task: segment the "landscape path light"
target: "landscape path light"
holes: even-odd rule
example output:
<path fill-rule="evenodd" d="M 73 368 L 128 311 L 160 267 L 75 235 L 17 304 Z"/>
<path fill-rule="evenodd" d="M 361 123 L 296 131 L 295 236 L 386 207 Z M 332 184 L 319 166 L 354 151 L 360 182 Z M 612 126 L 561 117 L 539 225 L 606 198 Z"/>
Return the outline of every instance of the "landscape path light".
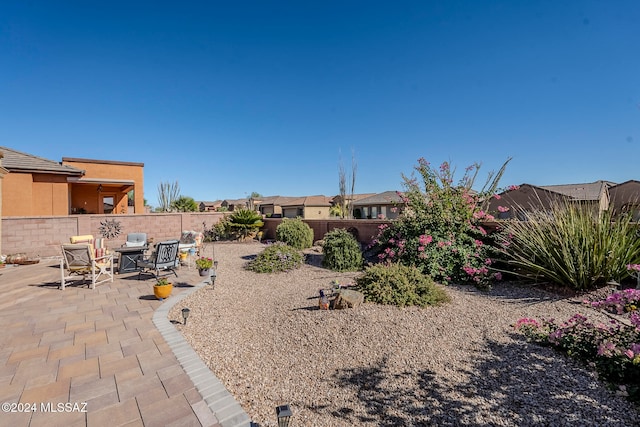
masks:
<path fill-rule="evenodd" d="M 211 275 L 210 277 L 211 281 L 212 289 L 215 288 L 215 282 L 217 275 L 216 270 L 214 269 L 212 270 L 211 271 Z"/>
<path fill-rule="evenodd" d="M 278 427 L 288 427 L 289 425 L 290 419 L 292 415 L 292 412 L 289 405 L 287 404 L 276 407 L 276 411 L 278 423 Z"/>
<path fill-rule="evenodd" d="M 184 325 L 186 325 L 188 317 L 189 317 L 190 313 L 190 309 L 188 308 L 183 308 L 182 311 L 182 316 L 184 321 Z"/>

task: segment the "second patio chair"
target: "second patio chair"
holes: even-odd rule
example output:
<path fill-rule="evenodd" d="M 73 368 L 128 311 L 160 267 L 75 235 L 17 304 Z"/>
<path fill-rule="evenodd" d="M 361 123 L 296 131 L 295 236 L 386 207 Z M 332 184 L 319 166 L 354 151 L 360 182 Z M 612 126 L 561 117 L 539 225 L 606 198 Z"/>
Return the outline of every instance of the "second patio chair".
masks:
<path fill-rule="evenodd" d="M 109 281 L 113 282 L 113 254 L 107 254 L 96 258 L 94 252 L 95 250 L 91 244 L 85 243 L 77 244 L 62 244 L 62 258 L 60 263 L 61 277 L 60 289 L 64 290 L 69 280 L 82 276 L 83 283 L 87 278 L 91 278 L 90 288 L 95 290 L 95 285 Z"/>
<path fill-rule="evenodd" d="M 178 277 L 175 268 L 179 265 L 178 256 L 178 250 L 179 240 L 171 240 L 157 243 L 153 252 L 148 259 L 141 259 L 137 261 L 136 265 L 139 270 L 138 280 L 143 272 L 148 272 L 154 275 L 157 280 L 160 275 L 160 271 L 164 271 L 171 272 Z"/>

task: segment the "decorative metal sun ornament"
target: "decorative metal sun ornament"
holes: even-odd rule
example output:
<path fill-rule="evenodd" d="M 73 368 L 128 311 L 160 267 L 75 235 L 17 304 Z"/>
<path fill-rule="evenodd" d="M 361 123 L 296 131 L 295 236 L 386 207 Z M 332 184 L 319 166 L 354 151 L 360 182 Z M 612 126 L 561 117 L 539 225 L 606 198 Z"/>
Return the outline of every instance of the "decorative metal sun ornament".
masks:
<path fill-rule="evenodd" d="M 99 230 L 102 236 L 108 239 L 116 237 L 121 233 L 121 226 L 119 222 L 113 219 L 107 219 L 100 222 Z"/>

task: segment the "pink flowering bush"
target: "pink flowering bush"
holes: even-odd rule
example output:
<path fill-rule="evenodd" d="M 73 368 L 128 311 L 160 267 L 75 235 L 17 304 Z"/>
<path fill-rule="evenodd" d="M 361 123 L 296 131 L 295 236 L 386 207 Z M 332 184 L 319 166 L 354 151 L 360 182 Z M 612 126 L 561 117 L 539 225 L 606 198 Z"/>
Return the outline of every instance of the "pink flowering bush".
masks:
<path fill-rule="evenodd" d="M 399 194 L 406 206 L 399 217 L 388 226 L 381 226 L 371 248 L 376 250 L 378 260 L 385 263 L 398 263 L 417 267 L 440 283 L 470 283 L 482 288 L 488 288 L 497 277 L 491 268 L 494 252 L 492 239 L 481 226 L 481 222 L 494 219 L 482 207 L 482 202 L 488 202 L 497 189 L 498 182 L 506 167 L 506 161 L 497 175 L 490 174 L 481 192 L 471 190 L 480 166 L 475 164 L 467 168 L 462 178 L 454 185 L 454 173 L 448 162 L 442 163 L 439 168 L 433 168 L 425 159 L 420 159 L 415 169 L 421 179 L 403 177 L 406 191 Z"/>
<path fill-rule="evenodd" d="M 632 312 L 636 312 L 640 306 L 640 289 L 627 289 L 622 291 L 611 294 L 604 300 L 587 303 L 594 308 L 597 309 L 605 310 L 612 313 L 621 315 Z"/>
<path fill-rule="evenodd" d="M 595 324 L 582 314 L 576 314 L 566 321 L 558 324 L 554 319 L 546 319 L 540 320 L 528 318 L 519 319 L 514 326 L 516 330 L 522 333 L 530 340 L 537 343 L 551 346 L 595 368 L 599 376 L 614 387 L 626 390 L 630 400 L 640 402 L 640 316 L 636 310 L 629 315 L 629 325 L 613 319 L 606 324 L 601 323 Z M 592 303 L 594 308 L 604 308 L 611 307 L 606 300 Z"/>

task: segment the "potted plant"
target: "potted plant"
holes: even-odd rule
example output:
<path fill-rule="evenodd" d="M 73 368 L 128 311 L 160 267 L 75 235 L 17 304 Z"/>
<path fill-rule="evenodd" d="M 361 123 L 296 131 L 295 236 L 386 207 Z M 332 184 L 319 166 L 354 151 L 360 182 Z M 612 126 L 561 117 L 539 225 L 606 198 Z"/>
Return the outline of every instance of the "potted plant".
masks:
<path fill-rule="evenodd" d="M 154 286 L 154 294 L 160 301 L 170 296 L 172 289 L 173 285 L 165 278 L 159 278 Z"/>
<path fill-rule="evenodd" d="M 200 276 L 207 276 L 209 275 L 209 271 L 213 264 L 213 262 L 212 258 L 201 257 L 195 260 L 195 262 L 199 272 Z"/>

